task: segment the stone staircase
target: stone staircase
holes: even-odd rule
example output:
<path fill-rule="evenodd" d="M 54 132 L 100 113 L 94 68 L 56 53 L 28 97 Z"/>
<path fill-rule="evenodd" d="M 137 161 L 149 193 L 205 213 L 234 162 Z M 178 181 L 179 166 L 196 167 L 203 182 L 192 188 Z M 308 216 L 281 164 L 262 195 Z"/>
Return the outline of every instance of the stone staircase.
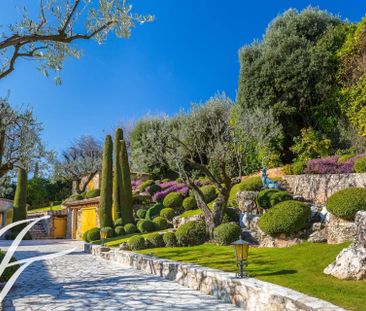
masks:
<path fill-rule="evenodd" d="M 37 222 L 29 231 L 31 235 L 33 240 L 47 239 L 48 237 L 46 232 L 43 226 L 40 222 Z"/>

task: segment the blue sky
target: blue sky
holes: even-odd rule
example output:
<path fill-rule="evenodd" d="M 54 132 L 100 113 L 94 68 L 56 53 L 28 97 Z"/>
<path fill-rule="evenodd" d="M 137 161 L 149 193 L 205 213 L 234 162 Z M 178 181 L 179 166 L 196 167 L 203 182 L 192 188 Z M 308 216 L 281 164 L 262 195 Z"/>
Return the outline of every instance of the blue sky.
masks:
<path fill-rule="evenodd" d="M 224 91 L 235 100 L 239 72 L 238 49 L 242 46 L 262 37 L 266 27 L 272 19 L 290 7 L 301 9 L 310 5 L 320 7 L 351 21 L 359 21 L 366 14 L 366 2 L 359 0 L 354 1 L 334 0 L 322 1 L 248 0 L 131 0 L 136 12 L 153 14 L 157 17 L 154 23 L 137 27 L 129 40 L 110 38 L 107 43 L 101 46 L 92 41 L 81 43 L 84 54 L 80 60 L 67 60 L 62 74 L 63 82 L 62 86 L 56 86 L 53 81 L 42 76 L 37 70 L 34 62 L 20 61 L 17 65 L 16 71 L 0 82 L 0 96 L 4 96 L 10 90 L 10 100 L 13 105 L 31 105 L 38 118 L 44 125 L 44 139 L 49 147 L 59 151 L 68 146 L 72 139 L 84 134 L 91 134 L 103 139 L 104 134 L 122 123 L 128 123 L 148 114 L 166 113 L 171 115 L 189 106 L 191 102 L 204 100 L 219 91 Z M 0 7 L 0 24 L 8 24 L 16 19 L 14 7 L 20 0 L 2 0 Z M 38 1 L 26 1 L 34 3 Z"/>

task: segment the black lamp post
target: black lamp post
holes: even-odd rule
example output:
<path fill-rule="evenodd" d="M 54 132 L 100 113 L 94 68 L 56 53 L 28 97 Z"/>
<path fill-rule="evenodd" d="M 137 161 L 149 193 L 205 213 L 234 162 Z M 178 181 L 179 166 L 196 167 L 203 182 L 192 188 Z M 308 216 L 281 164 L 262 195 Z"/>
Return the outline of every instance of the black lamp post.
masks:
<path fill-rule="evenodd" d="M 241 237 L 236 241 L 230 244 L 234 246 L 234 250 L 236 259 L 238 263 L 237 264 L 239 268 L 239 273 L 236 273 L 238 277 L 242 278 L 247 275 L 244 272 L 244 266 L 247 265 L 247 261 L 249 252 L 249 247 L 250 243 L 246 241 L 241 239 Z"/>

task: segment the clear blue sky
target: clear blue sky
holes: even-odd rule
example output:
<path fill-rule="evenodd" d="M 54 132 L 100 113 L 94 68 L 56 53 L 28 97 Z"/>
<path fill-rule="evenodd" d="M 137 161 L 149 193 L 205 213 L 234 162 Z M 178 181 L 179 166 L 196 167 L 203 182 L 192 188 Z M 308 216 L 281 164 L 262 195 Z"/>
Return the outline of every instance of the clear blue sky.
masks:
<path fill-rule="evenodd" d="M 106 132 L 121 124 L 148 114 L 166 113 L 171 114 L 189 106 L 190 102 L 204 100 L 218 91 L 224 91 L 235 100 L 239 72 L 238 49 L 256 39 L 260 39 L 268 23 L 280 13 L 291 7 L 300 9 L 309 5 L 318 6 L 351 21 L 359 21 L 366 14 L 366 2 L 359 0 L 354 1 L 336 0 L 321 1 L 259 0 L 254 1 L 240 0 L 132 0 L 135 10 L 140 13 L 153 13 L 156 17 L 155 22 L 136 28 L 129 40 L 110 38 L 106 44 L 99 46 L 94 41 L 81 44 L 85 55 L 79 60 L 68 60 L 62 74 L 63 82 L 62 86 L 56 86 L 53 81 L 42 76 L 36 69 L 36 64 L 32 62 L 22 61 L 17 64 L 16 71 L 0 82 L 0 96 L 4 96 L 9 89 L 11 93 L 10 99 L 13 105 L 28 104 L 33 106 L 35 114 L 44 125 L 44 138 L 49 147 L 59 151 L 68 146 L 72 139 L 83 134 L 90 134 L 102 138 Z M 14 0 L 2 0 L 0 7 L 0 24 L 6 24 L 15 20 L 14 7 L 20 1 Z"/>

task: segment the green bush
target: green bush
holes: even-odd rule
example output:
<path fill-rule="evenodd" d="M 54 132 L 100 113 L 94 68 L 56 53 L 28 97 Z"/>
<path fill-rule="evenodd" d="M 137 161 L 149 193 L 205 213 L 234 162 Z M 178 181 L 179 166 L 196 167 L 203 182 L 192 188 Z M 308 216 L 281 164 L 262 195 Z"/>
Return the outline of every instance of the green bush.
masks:
<path fill-rule="evenodd" d="M 183 204 L 182 202 L 183 207 L 186 211 L 191 210 L 197 209 L 197 204 L 196 200 L 194 196 L 190 196 L 186 197 L 183 201 Z"/>
<path fill-rule="evenodd" d="M 271 202 L 270 202 L 272 194 L 279 192 L 277 189 L 264 189 L 258 193 L 256 200 L 257 204 L 257 206 L 263 209 L 269 209 L 271 206 Z"/>
<path fill-rule="evenodd" d="M 168 228 L 168 223 L 166 219 L 160 216 L 159 216 L 153 219 L 153 221 L 154 225 L 156 230 L 163 230 Z"/>
<path fill-rule="evenodd" d="M 217 194 L 215 186 L 211 185 L 208 185 L 200 187 L 201 192 L 202 191 L 204 198 L 205 203 L 209 203 L 213 201 L 217 196 Z"/>
<path fill-rule="evenodd" d="M 241 234 L 241 230 L 239 226 L 237 224 L 229 223 L 225 223 L 220 225 L 214 229 L 214 238 L 217 243 L 221 245 L 228 245 L 237 240 L 238 240 Z"/>
<path fill-rule="evenodd" d="M 178 177 L 175 181 L 178 183 L 183 183 L 184 182 L 183 178 Z"/>
<path fill-rule="evenodd" d="M 20 266 L 17 263 L 16 265 L 8 267 L 7 267 L 1 275 L 0 278 L 0 282 L 5 282 L 9 280 L 13 274 L 17 271 Z M 6 253 L 2 251 L 0 251 L 0 262 L 2 262 L 3 258 L 4 258 Z M 16 261 L 16 259 L 15 257 L 11 257 L 10 262 L 12 262 Z"/>
<path fill-rule="evenodd" d="M 136 213 L 136 216 L 140 219 L 145 219 L 146 215 L 146 210 L 144 209 L 138 209 Z"/>
<path fill-rule="evenodd" d="M 103 230 L 107 231 L 107 238 L 109 238 L 113 237 L 114 233 L 114 232 L 113 228 L 109 227 L 104 227 L 100 229 L 102 231 Z"/>
<path fill-rule="evenodd" d="M 136 232 L 137 230 L 136 226 L 133 224 L 132 223 L 124 225 L 124 230 L 126 235 L 132 234 Z"/>
<path fill-rule="evenodd" d="M 176 232 L 176 237 L 179 244 L 183 246 L 190 246 L 202 244 L 205 242 L 206 238 L 206 226 L 204 221 L 200 220 L 196 221 L 191 221 L 184 224 L 180 226 Z"/>
<path fill-rule="evenodd" d="M 340 165 L 341 164 L 354 157 L 356 155 L 352 154 L 344 154 L 340 156 L 339 157 L 337 161 Z"/>
<path fill-rule="evenodd" d="M 175 214 L 175 210 L 171 208 L 163 208 L 160 212 L 160 216 L 165 218 L 166 219 L 170 221 L 174 218 Z"/>
<path fill-rule="evenodd" d="M 165 178 L 160 181 L 163 183 L 165 183 L 170 181 L 170 179 L 169 178 Z"/>
<path fill-rule="evenodd" d="M 87 238 L 87 235 L 89 230 L 85 231 L 82 235 L 82 240 L 86 242 L 89 242 Z"/>
<path fill-rule="evenodd" d="M 275 205 L 284 201 L 290 200 L 294 200 L 293 199 L 292 195 L 291 195 L 285 191 L 279 191 L 270 195 L 270 207 L 272 207 Z"/>
<path fill-rule="evenodd" d="M 305 162 L 301 161 L 297 161 L 292 164 L 285 165 L 282 169 L 283 173 L 287 175 L 299 175 L 303 174 L 303 173 L 305 166 Z"/>
<path fill-rule="evenodd" d="M 84 195 L 82 194 L 74 194 L 70 196 L 67 201 L 75 201 L 82 200 L 84 199 Z"/>
<path fill-rule="evenodd" d="M 145 219 L 147 220 L 151 220 L 155 217 L 160 215 L 161 210 L 164 209 L 164 205 L 161 203 L 156 203 L 156 204 L 149 208 L 146 213 Z"/>
<path fill-rule="evenodd" d="M 239 213 L 237 209 L 231 207 L 227 207 L 225 211 L 222 223 L 234 222 L 238 222 L 239 218 Z"/>
<path fill-rule="evenodd" d="M 163 201 L 163 205 L 166 207 L 173 208 L 173 209 L 181 207 L 184 198 L 182 194 L 178 192 L 172 192 L 165 196 L 165 197 Z"/>
<path fill-rule="evenodd" d="M 355 215 L 358 211 L 362 210 L 366 210 L 366 188 L 349 188 L 347 189 L 341 190 L 335 193 L 329 197 L 326 203 L 326 207 L 329 212 L 338 217 L 348 220 L 354 220 Z"/>
<path fill-rule="evenodd" d="M 115 232 L 116 236 L 121 236 L 125 235 L 125 231 L 123 226 L 119 226 L 115 227 Z"/>
<path fill-rule="evenodd" d="M 146 242 L 149 248 L 152 247 L 164 247 L 165 245 L 162 235 L 158 233 L 154 233 L 149 235 L 146 237 Z"/>
<path fill-rule="evenodd" d="M 88 232 L 87 235 L 87 241 L 90 242 L 98 240 L 100 240 L 100 228 L 94 227 L 96 228 L 92 228 L 87 231 Z"/>
<path fill-rule="evenodd" d="M 100 189 L 94 189 L 87 191 L 85 194 L 85 198 L 87 199 L 96 197 L 100 196 Z"/>
<path fill-rule="evenodd" d="M 140 250 L 145 248 L 145 239 L 143 237 L 136 235 L 134 236 L 132 236 L 128 241 L 128 246 L 130 250 Z"/>
<path fill-rule="evenodd" d="M 354 166 L 353 168 L 356 173 L 365 173 L 366 171 L 366 156 L 363 156 L 355 161 Z"/>
<path fill-rule="evenodd" d="M 114 225 L 115 227 L 119 226 L 123 226 L 123 222 L 122 218 L 119 218 L 114 221 Z"/>
<path fill-rule="evenodd" d="M 253 176 L 255 177 L 250 177 L 243 179 L 240 183 L 239 190 L 242 191 L 259 191 L 262 189 L 263 185 L 261 178 L 258 176 Z"/>
<path fill-rule="evenodd" d="M 144 181 L 139 187 L 139 191 L 141 192 L 144 192 L 147 187 L 153 185 L 151 184 L 155 184 L 156 183 L 152 180 L 148 180 Z"/>
<path fill-rule="evenodd" d="M 157 192 L 161 190 L 161 187 L 160 186 L 156 184 L 154 184 L 150 185 L 147 189 L 149 194 L 152 195 Z"/>
<path fill-rule="evenodd" d="M 268 234 L 273 236 L 281 234 L 291 235 L 299 231 L 309 225 L 311 217 L 311 211 L 310 207 L 306 204 L 298 201 L 291 200 L 285 201 L 278 204 L 273 207 L 260 217 L 258 224 L 261 230 Z"/>
<path fill-rule="evenodd" d="M 137 228 L 139 232 L 144 233 L 151 232 L 155 230 L 155 226 L 153 222 L 149 220 L 140 220 L 137 225 Z"/>
<path fill-rule="evenodd" d="M 177 245 L 177 239 L 175 233 L 171 232 L 168 232 L 163 235 L 163 240 L 167 248 L 168 247 L 176 247 Z"/>

